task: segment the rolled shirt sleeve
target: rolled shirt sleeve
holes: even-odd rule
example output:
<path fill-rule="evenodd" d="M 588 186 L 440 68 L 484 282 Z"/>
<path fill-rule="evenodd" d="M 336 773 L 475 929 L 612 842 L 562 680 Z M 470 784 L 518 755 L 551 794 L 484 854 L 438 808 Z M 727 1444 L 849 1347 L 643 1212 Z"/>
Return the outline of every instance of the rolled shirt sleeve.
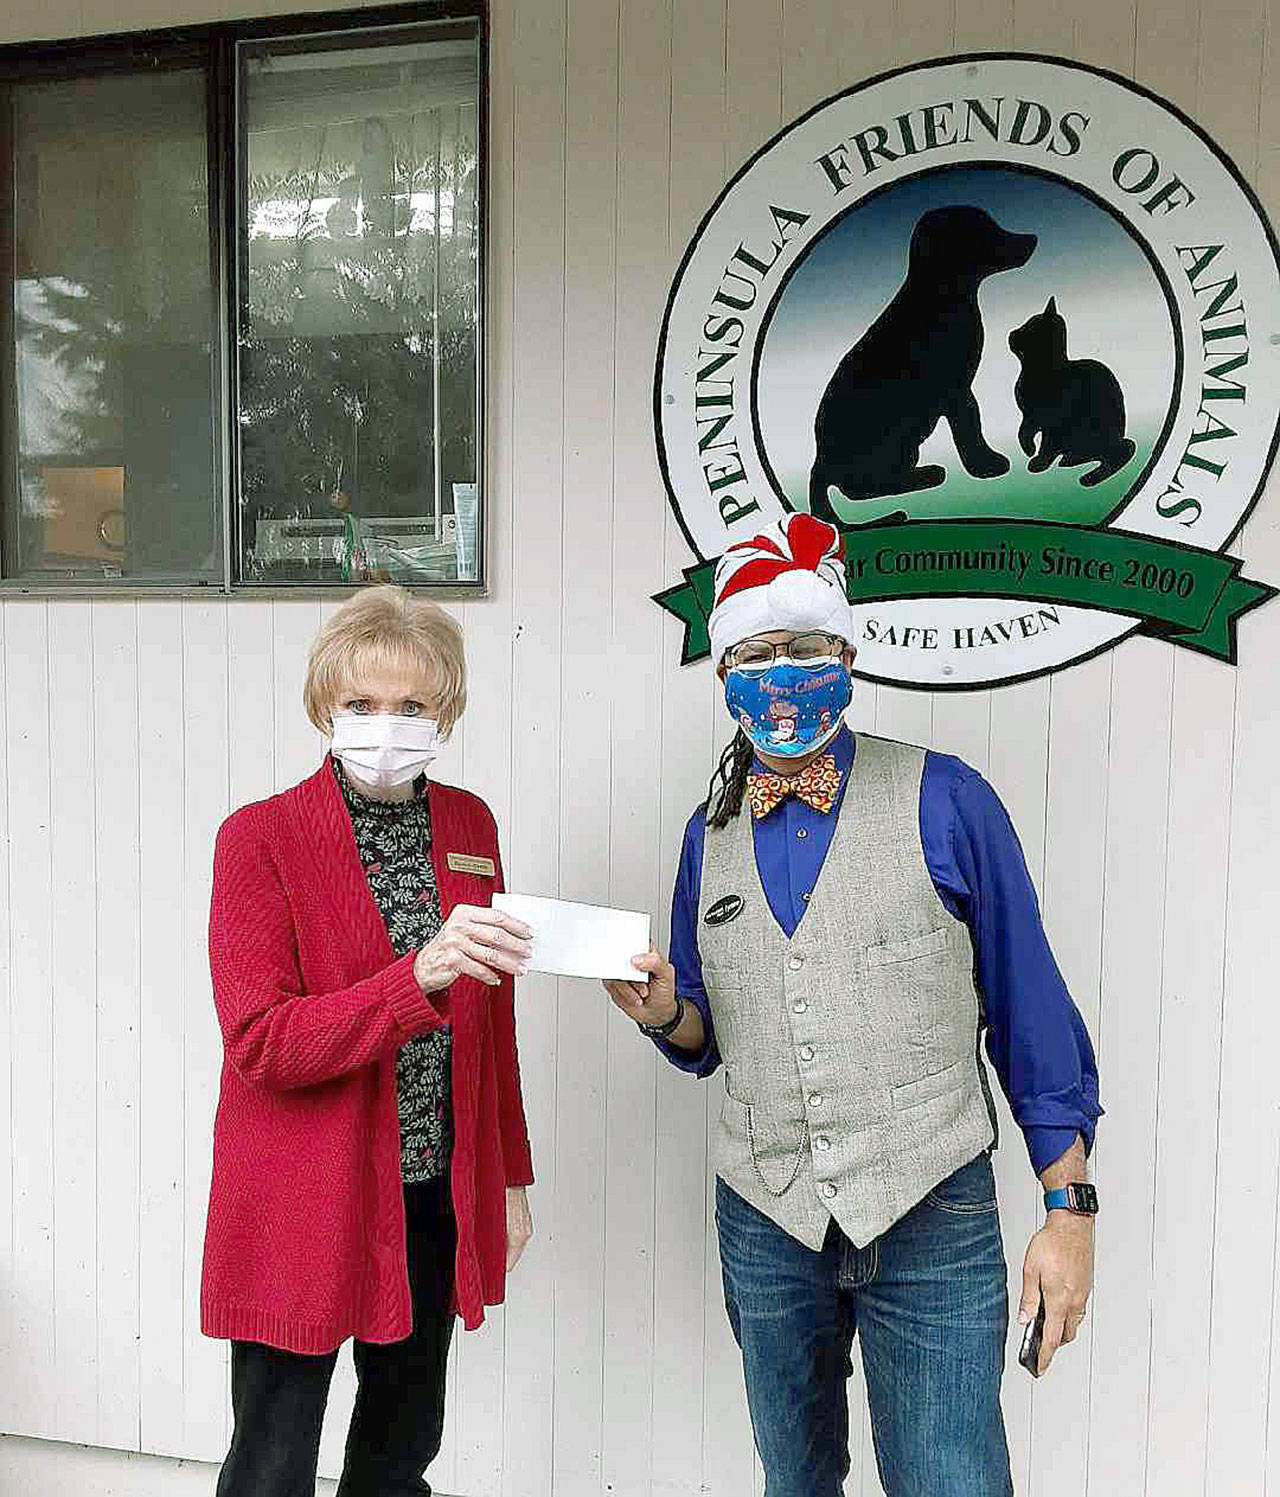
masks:
<path fill-rule="evenodd" d="M 976 974 L 985 1009 L 987 1049 L 1038 1175 L 1062 1156 L 1080 1134 L 1087 1152 L 1092 1149 L 1097 1119 L 1101 1116 L 1096 1057 L 1085 1022 L 1069 994 L 1044 931 L 1039 904 L 1014 827 L 997 794 L 979 773 L 952 756 L 929 754 L 922 796 L 922 832 L 929 869 L 945 905 L 969 927 L 974 947 Z"/>
<path fill-rule="evenodd" d="M 663 1038 L 654 1037 L 654 1043 L 669 1061 L 680 1069 L 700 1077 L 710 1076 L 721 1063 L 704 982 L 697 935 L 701 885 L 705 810 L 704 806 L 697 809 L 687 824 L 673 893 L 671 920 L 670 959 L 676 970 L 676 988 L 679 995 L 697 1008 L 702 1017 L 705 1043 L 699 1052 L 684 1049 Z"/>

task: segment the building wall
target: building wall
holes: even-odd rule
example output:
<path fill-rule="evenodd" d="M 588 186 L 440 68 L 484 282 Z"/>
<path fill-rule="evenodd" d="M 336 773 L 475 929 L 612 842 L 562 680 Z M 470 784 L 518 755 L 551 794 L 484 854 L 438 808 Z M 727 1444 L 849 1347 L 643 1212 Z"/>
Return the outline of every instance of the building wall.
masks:
<path fill-rule="evenodd" d="M 473 701 L 440 770 L 487 797 L 501 825 L 511 887 L 665 912 L 682 828 L 727 728 L 705 666 L 679 670 L 676 626 L 648 600 L 689 557 L 664 501 L 650 426 L 650 382 L 664 294 L 691 230 L 733 168 L 782 124 L 828 93 L 890 66 L 954 51 L 1012 47 L 1070 56 L 1130 75 L 1193 114 L 1232 154 L 1274 215 L 1280 203 L 1280 9 L 1270 0 L 896 0 L 495 0 L 492 49 L 491 456 L 492 596 L 457 608 L 469 642 Z M 227 1439 L 226 1348 L 200 1339 L 196 1297 L 219 1051 L 203 950 L 213 831 L 229 808 L 304 776 L 321 751 L 298 702 L 304 651 L 325 610 L 315 602 L 5 602 L 0 615 L 0 1160 L 0 1429 L 101 1450 L 0 1441 L 0 1492 L 104 1492 L 142 1491 L 120 1451 L 218 1460 Z M 1019 826 L 1060 962 L 1098 1045 L 1106 1111 L 1094 1160 L 1102 1200 L 1095 1302 L 1080 1339 L 1037 1386 L 1010 1359 L 1005 1404 L 1018 1491 L 1048 1497 L 1280 1492 L 1275 1276 L 1280 1087 L 1276 990 L 1280 822 L 1280 604 L 1243 622 L 1239 671 L 1143 638 L 1049 680 L 956 696 L 858 686 L 856 723 L 961 754 L 992 778 Z M 526 1497 L 759 1492 L 736 1357 L 723 1313 L 708 1194 L 706 1141 L 720 1093 L 666 1069 L 591 984 L 531 976 L 519 991 L 521 1053 L 538 1180 L 532 1199 L 539 1232 L 502 1311 L 457 1344 L 446 1446 L 434 1478 L 444 1491 Z M 209 19 L 211 0 L 11 0 L 0 19 L 3 40 Z M 1038 1190 L 1003 1102 L 1000 1192 L 1012 1295 L 1037 1217 Z M 1236 546 L 1255 577 L 1280 579 L 1280 506 L 1263 501 Z M 858 1371 L 850 1494 L 878 1493 Z M 336 1385 L 323 1462 L 333 1472 L 351 1396 L 347 1370 Z"/>

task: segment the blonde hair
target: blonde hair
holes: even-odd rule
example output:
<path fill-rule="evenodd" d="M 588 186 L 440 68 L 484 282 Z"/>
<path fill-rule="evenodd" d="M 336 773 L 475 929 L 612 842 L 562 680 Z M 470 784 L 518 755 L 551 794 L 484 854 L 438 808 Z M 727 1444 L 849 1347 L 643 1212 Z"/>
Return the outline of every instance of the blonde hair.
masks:
<path fill-rule="evenodd" d="M 436 717 L 442 735 L 448 735 L 465 708 L 467 695 L 465 659 L 461 627 L 436 604 L 415 598 L 402 587 L 386 583 L 361 590 L 326 621 L 312 642 L 304 690 L 304 703 L 311 722 L 326 736 L 332 731 L 332 711 L 344 692 L 352 688 L 367 668 L 383 666 L 425 670 L 433 679 Z"/>

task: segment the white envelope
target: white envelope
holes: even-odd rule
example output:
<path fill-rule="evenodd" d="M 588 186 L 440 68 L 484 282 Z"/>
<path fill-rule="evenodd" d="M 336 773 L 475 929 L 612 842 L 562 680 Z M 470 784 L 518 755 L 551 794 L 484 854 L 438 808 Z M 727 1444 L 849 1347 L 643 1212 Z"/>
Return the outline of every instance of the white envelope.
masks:
<path fill-rule="evenodd" d="M 631 963 L 631 958 L 650 949 L 650 918 L 648 914 L 534 896 L 498 892 L 492 899 L 492 907 L 524 922 L 534 931 L 530 969 L 562 976 L 647 980 Z"/>

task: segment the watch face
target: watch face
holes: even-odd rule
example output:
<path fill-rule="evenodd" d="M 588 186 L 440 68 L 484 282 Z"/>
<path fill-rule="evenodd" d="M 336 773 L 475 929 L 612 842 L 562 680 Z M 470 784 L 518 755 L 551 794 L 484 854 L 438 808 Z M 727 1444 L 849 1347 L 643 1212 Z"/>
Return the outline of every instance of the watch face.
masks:
<path fill-rule="evenodd" d="M 1098 1200 L 1095 1187 L 1089 1182 L 1078 1182 L 1068 1186 L 1071 1210 L 1085 1214 L 1096 1214 L 1098 1210 Z"/>

